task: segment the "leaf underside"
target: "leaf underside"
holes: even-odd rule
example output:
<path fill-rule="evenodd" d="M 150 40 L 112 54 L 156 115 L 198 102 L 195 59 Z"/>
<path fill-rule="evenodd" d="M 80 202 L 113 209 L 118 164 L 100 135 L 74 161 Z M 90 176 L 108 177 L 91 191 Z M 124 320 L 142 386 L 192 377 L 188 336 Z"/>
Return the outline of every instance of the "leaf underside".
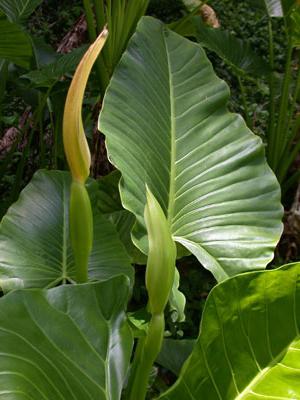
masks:
<path fill-rule="evenodd" d="M 300 399 L 300 263 L 287 265 L 277 270 L 243 274 L 225 281 L 214 288 L 207 299 L 201 324 L 201 331 L 192 353 L 184 366 L 177 382 L 168 392 L 160 397 L 161 400 L 194 400 L 198 399 L 221 400 L 258 400 L 262 399 L 277 400 Z"/>
<path fill-rule="evenodd" d="M 150 17 L 144 17 L 141 21 L 114 74 L 106 94 L 99 122 L 99 129 L 105 134 L 110 161 L 123 173 L 120 183 L 121 199 L 124 207 L 136 215 L 137 221 L 133 234 L 135 244 L 147 254 L 147 237 L 143 215 L 145 204 L 145 182 L 159 201 L 170 223 L 174 239 L 196 255 L 199 260 L 219 281 L 242 271 L 264 268 L 273 256 L 273 250 L 282 232 L 282 208 L 280 204 L 280 189 L 275 177 L 266 163 L 263 144 L 260 139 L 249 130 L 240 116 L 229 112 L 226 107 L 229 95 L 228 86 L 215 75 L 211 65 L 201 47 L 166 29 L 162 23 Z"/>

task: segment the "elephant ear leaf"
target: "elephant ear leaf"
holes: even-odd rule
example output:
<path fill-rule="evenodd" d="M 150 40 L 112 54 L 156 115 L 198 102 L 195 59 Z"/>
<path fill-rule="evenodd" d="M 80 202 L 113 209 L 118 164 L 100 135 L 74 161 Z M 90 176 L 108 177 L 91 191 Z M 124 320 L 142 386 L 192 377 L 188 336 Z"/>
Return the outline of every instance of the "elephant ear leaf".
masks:
<path fill-rule="evenodd" d="M 66 285 L 48 290 L 30 289 L 13 291 L 0 299 L 0 397 L 4 399 L 59 400 L 119 400 L 129 365 L 133 341 L 131 330 L 126 320 L 125 308 L 128 300 L 129 290 L 129 282 L 126 277 L 120 276 L 105 282 L 81 285 Z"/>
<path fill-rule="evenodd" d="M 105 97 L 99 123 L 100 130 L 105 134 L 109 158 L 123 174 L 120 183 L 121 200 L 125 208 L 135 214 L 137 221 L 133 231 L 134 242 L 146 255 L 147 250 L 147 238 L 143 213 L 146 201 L 145 182 L 159 202 L 170 224 L 173 238 L 193 253 L 206 268 L 210 270 L 219 281 L 243 271 L 264 268 L 273 256 L 273 251 L 282 231 L 282 208 L 280 204 L 280 189 L 276 179 L 266 162 L 262 140 L 249 130 L 241 117 L 226 110 L 229 93 L 226 83 L 217 77 L 202 48 L 198 45 L 170 31 L 160 22 L 150 17 L 144 17 L 139 24 L 137 30 L 115 72 Z"/>
<path fill-rule="evenodd" d="M 33 54 L 32 48 L 31 41 L 30 37 L 24 32 L 20 26 L 16 24 L 9 21 L 0 19 L 0 58 L 6 60 L 24 68 L 29 68 Z"/>
<path fill-rule="evenodd" d="M 289 399 L 300 399 L 300 263 L 285 266 L 277 270 L 254 272 L 239 275 L 219 284 L 211 291 L 204 308 L 200 333 L 192 352 L 182 369 L 178 380 L 173 387 L 158 399 L 163 400 L 183 400 L 208 399 L 212 400 Z"/>
<path fill-rule="evenodd" d="M 34 11 L 42 2 L 42 0 L 0 0 L 0 9 L 5 13 L 9 20 L 16 22 L 24 22 Z"/>
<path fill-rule="evenodd" d="M 231 32 L 218 28 L 213 28 L 206 25 L 200 16 L 193 17 L 194 31 L 194 35 L 197 41 L 204 47 L 214 52 L 233 68 L 235 72 L 242 75 L 247 74 L 259 77 L 263 75 L 267 75 L 271 72 L 268 64 L 264 59 L 259 56 L 252 50 L 249 42 L 236 37 Z"/>
<path fill-rule="evenodd" d="M 67 172 L 41 170 L 36 173 L 31 181 L 21 193 L 18 201 L 12 205 L 3 219 L 0 226 L 0 287 L 5 291 L 20 287 L 48 288 L 74 280 L 75 276 L 74 260 L 70 244 L 68 218 L 71 175 Z M 94 206 L 94 241 L 89 260 L 89 277 L 98 280 L 105 280 L 120 274 L 126 275 L 133 280 L 133 270 L 129 258 L 113 224 L 101 215 Z M 88 185 L 89 194 L 94 199 L 97 195 L 97 183 L 90 178 Z"/>

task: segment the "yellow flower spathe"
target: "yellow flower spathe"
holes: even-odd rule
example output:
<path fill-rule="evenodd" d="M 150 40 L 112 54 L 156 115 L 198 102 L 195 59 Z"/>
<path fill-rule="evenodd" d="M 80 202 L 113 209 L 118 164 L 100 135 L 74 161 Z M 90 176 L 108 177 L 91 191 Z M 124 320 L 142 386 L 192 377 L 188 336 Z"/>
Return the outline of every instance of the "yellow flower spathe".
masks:
<path fill-rule="evenodd" d="M 82 122 L 82 103 L 86 86 L 92 67 L 104 45 L 108 35 L 108 31 L 106 27 L 103 30 L 95 41 L 89 48 L 82 59 L 77 68 L 71 83 L 66 100 L 63 121 L 63 138 L 65 154 L 70 168 L 73 179 L 78 182 L 84 183 L 89 175 L 91 161 L 91 157 Z"/>

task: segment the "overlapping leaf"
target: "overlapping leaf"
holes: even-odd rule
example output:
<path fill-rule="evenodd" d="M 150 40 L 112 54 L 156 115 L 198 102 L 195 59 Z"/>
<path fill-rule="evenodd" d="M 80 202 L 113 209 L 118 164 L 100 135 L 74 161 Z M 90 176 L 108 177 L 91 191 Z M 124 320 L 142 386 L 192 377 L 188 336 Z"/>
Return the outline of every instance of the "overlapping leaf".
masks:
<path fill-rule="evenodd" d="M 35 287 L 49 287 L 54 286 L 60 282 L 65 282 L 74 279 L 75 267 L 69 237 L 69 228 L 68 223 L 70 174 L 66 172 L 53 171 L 49 172 L 39 171 L 35 175 L 30 184 L 23 190 L 18 201 L 11 207 L 1 223 L 0 238 L 0 284 L 3 288 L 10 289 L 16 286 Z M 89 278 L 103 280 L 121 274 L 133 277 L 133 270 L 128 256 L 113 225 L 96 211 L 94 217 L 94 243 L 89 262 Z M 95 197 L 96 184 L 90 181 L 90 194 Z"/>
<path fill-rule="evenodd" d="M 197 399 L 228 400 L 291 399 L 295 400 L 300 398 L 300 264 L 291 264 L 274 271 L 254 272 L 238 276 L 224 282 L 215 287 L 210 294 L 204 309 L 200 335 L 189 358 L 183 368 L 179 380 L 168 392 L 160 397 L 161 400 L 193 400 Z"/>
<path fill-rule="evenodd" d="M 230 32 L 219 28 L 213 28 L 209 27 L 203 22 L 201 17 L 193 17 L 193 23 L 195 27 L 195 36 L 198 42 L 203 46 L 214 52 L 221 57 L 224 61 L 230 65 L 239 73 L 253 75 L 259 77 L 263 75 L 268 75 L 270 71 L 268 63 L 260 57 L 252 50 L 249 42 L 239 39 Z"/>
<path fill-rule="evenodd" d="M 20 66 L 26 68 L 30 67 L 30 62 L 33 54 L 30 39 L 28 35 L 17 25 L 14 23 L 1 19 L 0 22 L 0 58 L 7 60 Z"/>
<path fill-rule="evenodd" d="M 39 6 L 42 2 L 42 0 L 0 0 L 0 10 L 2 10 L 7 16 L 11 21 L 18 22 L 24 21 L 26 19 L 31 15 L 38 5 Z"/>
<path fill-rule="evenodd" d="M 201 262 L 219 281 L 244 270 L 264 268 L 271 259 L 282 229 L 279 185 L 265 160 L 263 144 L 260 139 L 249 130 L 240 116 L 228 112 L 226 108 L 229 94 L 227 85 L 216 76 L 202 48 L 195 44 L 166 29 L 162 23 L 150 17 L 144 17 L 141 21 L 135 34 L 114 75 L 105 97 L 99 124 L 100 130 L 105 134 L 109 157 L 122 173 L 122 179 L 120 183 L 121 197 L 124 207 L 136 215 L 137 221 L 134 232 L 134 240 L 139 248 L 147 253 L 147 239 L 143 215 L 145 204 L 145 182 L 159 201 L 170 223 L 174 239 L 196 255 Z"/>
<path fill-rule="evenodd" d="M 59 400 L 119 400 L 129 363 L 133 343 L 131 331 L 126 321 L 125 309 L 128 299 L 128 280 L 124 277 L 117 277 L 109 281 L 101 283 L 80 285 L 67 285 L 47 291 L 36 289 L 14 291 L 0 299 L 0 397 L 4 399 Z"/>
<path fill-rule="evenodd" d="M 55 61 L 42 67 L 42 68 L 38 70 L 34 70 L 22 76 L 24 78 L 30 80 L 32 84 L 36 87 L 50 87 L 63 77 L 65 74 L 73 72 L 79 63 L 86 50 L 85 46 L 74 50 L 70 53 L 63 55 L 58 56 Z"/>

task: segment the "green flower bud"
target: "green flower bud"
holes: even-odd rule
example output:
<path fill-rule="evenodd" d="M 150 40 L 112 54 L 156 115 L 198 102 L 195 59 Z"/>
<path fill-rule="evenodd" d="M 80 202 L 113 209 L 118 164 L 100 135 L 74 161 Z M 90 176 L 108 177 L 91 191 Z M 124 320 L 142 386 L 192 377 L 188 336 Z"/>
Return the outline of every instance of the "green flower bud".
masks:
<path fill-rule="evenodd" d="M 76 271 L 76 282 L 81 283 L 88 281 L 88 259 L 93 243 L 93 219 L 91 206 L 89 196 L 87 191 L 85 185 L 74 180 L 71 185 L 70 206 L 70 232 L 72 248 L 75 261 Z"/>
<path fill-rule="evenodd" d="M 157 314 L 162 314 L 169 298 L 174 279 L 176 256 L 176 246 L 173 240 L 168 222 L 160 205 L 147 186 L 146 193 L 147 201 L 145 209 L 144 216 L 148 233 L 149 248 L 146 273 L 146 286 L 149 298 L 149 310 L 152 315 Z"/>

